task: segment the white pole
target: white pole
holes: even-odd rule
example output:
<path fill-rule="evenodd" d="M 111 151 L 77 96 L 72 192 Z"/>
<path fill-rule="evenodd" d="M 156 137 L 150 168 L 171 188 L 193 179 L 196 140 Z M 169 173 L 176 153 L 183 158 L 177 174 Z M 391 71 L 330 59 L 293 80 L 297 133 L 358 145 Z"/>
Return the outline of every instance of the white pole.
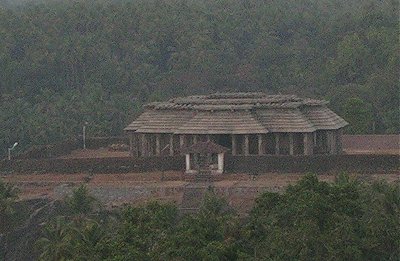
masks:
<path fill-rule="evenodd" d="M 218 171 L 219 173 L 223 173 L 224 167 L 224 153 L 219 153 L 218 156 Z"/>
<path fill-rule="evenodd" d="M 10 148 L 8 148 L 8 160 L 11 160 L 11 150 L 14 150 L 15 148 L 18 144 L 18 142 L 15 142 L 13 146 Z"/>
<path fill-rule="evenodd" d="M 186 154 L 186 170 L 188 173 L 191 169 L 190 162 L 190 154 Z"/>
<path fill-rule="evenodd" d="M 86 149 L 86 127 L 84 124 L 83 129 L 83 149 Z"/>

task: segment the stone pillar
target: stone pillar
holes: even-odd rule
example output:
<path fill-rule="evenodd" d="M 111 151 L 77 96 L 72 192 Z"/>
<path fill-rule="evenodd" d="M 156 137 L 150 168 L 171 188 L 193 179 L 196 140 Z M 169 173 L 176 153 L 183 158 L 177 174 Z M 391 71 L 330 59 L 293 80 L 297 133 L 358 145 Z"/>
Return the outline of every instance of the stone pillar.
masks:
<path fill-rule="evenodd" d="M 193 144 L 196 144 L 198 140 L 198 136 L 197 135 L 193 135 Z"/>
<path fill-rule="evenodd" d="M 140 139 L 138 134 L 135 134 L 134 137 L 135 152 L 135 156 L 138 157 L 140 156 Z"/>
<path fill-rule="evenodd" d="M 186 172 L 188 172 L 192 169 L 191 168 L 190 164 L 191 166 L 190 161 L 190 154 L 186 154 L 185 156 L 186 164 Z"/>
<path fill-rule="evenodd" d="M 206 137 L 207 142 L 209 142 L 211 139 L 209 134 L 207 134 Z"/>
<path fill-rule="evenodd" d="M 262 134 L 258 134 L 258 153 L 259 155 L 263 155 L 264 153 L 263 141 L 263 137 Z"/>
<path fill-rule="evenodd" d="M 235 156 L 237 155 L 237 146 L 236 139 L 236 135 L 233 134 L 232 137 L 232 155 Z"/>
<path fill-rule="evenodd" d="M 161 147 L 160 138 L 160 134 L 156 134 L 155 139 L 156 137 L 156 154 L 158 157 L 161 153 Z"/>
<path fill-rule="evenodd" d="M 174 154 L 173 139 L 173 134 L 170 134 L 169 147 L 169 152 L 170 156 L 173 156 Z"/>
<path fill-rule="evenodd" d="M 336 134 L 334 130 L 331 130 L 327 131 L 327 137 L 328 153 L 331 154 L 336 154 L 336 139 L 335 134 Z"/>
<path fill-rule="evenodd" d="M 275 154 L 278 155 L 280 154 L 280 144 L 279 137 L 279 133 L 275 133 Z"/>
<path fill-rule="evenodd" d="M 152 138 L 154 138 L 154 134 L 149 134 L 145 136 L 147 136 L 147 148 L 148 156 L 152 156 L 153 154 L 153 149 L 155 145 L 154 143 L 153 145 L 153 139 L 155 144 L 155 140 Z"/>
<path fill-rule="evenodd" d="M 180 148 L 183 148 L 184 147 L 185 139 L 185 135 L 183 134 L 182 133 L 179 137 L 180 144 Z"/>
<path fill-rule="evenodd" d="M 303 133 L 303 154 L 306 155 L 310 155 L 309 146 L 309 134 L 307 133 Z"/>
<path fill-rule="evenodd" d="M 195 153 L 191 154 L 191 155 L 193 159 L 192 164 L 193 162 L 193 164 L 192 168 L 197 171 L 198 169 L 199 171 L 199 157 L 198 153 Z"/>
<path fill-rule="evenodd" d="M 133 138 L 133 133 L 129 133 L 129 137 L 130 151 L 130 156 L 133 156 L 133 145 L 134 147 L 133 143 L 133 140 L 134 136 Z"/>
<path fill-rule="evenodd" d="M 244 135 L 245 140 L 244 141 L 244 155 L 247 156 L 249 155 L 249 135 L 245 134 L 247 135 Z"/>
<path fill-rule="evenodd" d="M 337 150 L 337 154 L 341 154 L 343 150 L 342 145 L 342 137 L 343 131 L 344 130 L 340 129 L 336 131 L 336 140 L 337 144 L 336 146 Z"/>
<path fill-rule="evenodd" d="M 289 133 L 289 149 L 290 155 L 294 155 L 294 142 L 293 133 Z"/>
<path fill-rule="evenodd" d="M 144 134 L 141 134 L 141 155 L 143 156 L 147 156 L 147 150 L 146 146 L 147 146 L 146 138 L 146 134 L 142 133 Z"/>
<path fill-rule="evenodd" d="M 332 135 L 331 131 L 327 130 L 326 133 L 326 150 L 327 154 L 332 154 Z"/>
<path fill-rule="evenodd" d="M 338 138 L 337 132 L 336 130 L 332 130 L 332 144 L 333 154 L 338 154 L 337 145 L 337 136 Z"/>
<path fill-rule="evenodd" d="M 218 171 L 219 173 L 223 173 L 224 169 L 224 153 L 219 153 L 218 156 Z"/>

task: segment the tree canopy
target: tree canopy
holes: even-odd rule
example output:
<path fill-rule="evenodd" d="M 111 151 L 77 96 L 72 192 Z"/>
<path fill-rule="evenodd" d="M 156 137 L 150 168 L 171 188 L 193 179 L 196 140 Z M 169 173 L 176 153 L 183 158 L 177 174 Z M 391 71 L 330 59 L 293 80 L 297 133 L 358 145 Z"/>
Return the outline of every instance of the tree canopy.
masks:
<path fill-rule="evenodd" d="M 104 214 L 88 213 L 78 219 L 72 211 L 70 215 L 56 217 L 43 228 L 42 238 L 38 240 L 38 250 L 42 260 L 286 260 L 400 260 L 400 184 L 377 181 L 371 182 L 360 181 L 343 174 L 333 183 L 319 181 L 317 176 L 309 174 L 296 184 L 290 186 L 282 193 L 267 192 L 259 196 L 249 215 L 244 217 L 234 212 L 223 199 L 217 197 L 211 192 L 207 195 L 198 213 L 182 216 L 174 205 L 153 202 L 143 206 L 123 208 L 105 218 Z"/>
<path fill-rule="evenodd" d="M 235 1 L 231 0 L 208 1 L 172 0 L 60 1 L 38 0 L 9 5 L 9 1 L 0 2 L 0 153 L 5 153 L 7 147 L 19 140 L 21 150 L 33 144 L 48 143 L 78 136 L 83 123 L 88 122 L 89 135 L 119 135 L 124 126 L 137 115 L 143 103 L 178 96 L 223 91 L 264 91 L 270 93 L 291 93 L 309 97 L 325 98 L 331 101 L 331 107 L 357 127 L 347 130 L 351 133 L 397 133 L 399 129 L 399 86 L 398 1 L 328 0 Z M 363 109 L 352 112 L 347 110 L 355 98 L 369 107 L 367 118 Z"/>

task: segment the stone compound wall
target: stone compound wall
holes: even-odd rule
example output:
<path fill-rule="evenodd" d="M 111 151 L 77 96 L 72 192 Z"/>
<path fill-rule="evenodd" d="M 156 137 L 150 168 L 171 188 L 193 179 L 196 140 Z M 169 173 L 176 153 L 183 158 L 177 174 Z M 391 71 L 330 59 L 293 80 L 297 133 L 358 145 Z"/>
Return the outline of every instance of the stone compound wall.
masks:
<path fill-rule="evenodd" d="M 228 156 L 225 163 L 227 173 L 240 173 L 259 174 L 269 172 L 296 173 L 305 173 L 309 172 L 320 173 L 336 173 L 341 171 L 363 173 L 384 173 L 388 172 L 399 171 L 400 165 L 400 157 L 396 155 L 323 155 L 301 156 L 253 156 L 249 157 L 239 156 Z"/>
<path fill-rule="evenodd" d="M 173 170 L 177 171 L 184 170 L 185 161 L 183 156 L 174 156 L 170 157 L 158 157 L 138 158 L 124 157 L 102 158 L 88 158 L 66 159 L 59 158 L 51 159 L 16 160 L 0 162 L 0 172 L 29 173 L 33 173 L 37 172 L 42 173 L 117 173 L 140 172 L 169 170 Z"/>
<path fill-rule="evenodd" d="M 83 140 L 74 139 L 76 140 L 68 140 L 61 142 L 52 144 L 32 146 L 29 150 L 21 154 L 16 156 L 17 159 L 39 159 L 54 158 L 69 154 L 71 151 L 82 148 L 83 144 Z M 86 139 L 86 148 L 91 149 L 96 149 L 108 146 L 112 144 L 129 144 L 128 138 L 123 136 L 117 136 L 115 137 L 92 137 Z"/>
<path fill-rule="evenodd" d="M 255 175 L 269 172 L 286 173 L 305 173 L 309 172 L 322 173 L 335 173 L 343 171 L 362 173 L 381 173 L 398 172 L 400 167 L 398 155 L 333 155 L 299 156 L 231 156 L 227 155 L 225 161 L 225 171 L 228 173 L 246 173 Z M 166 156 L 162 157 L 132 158 L 128 157 L 104 158 L 56 159 L 19 160 L 5 161 L 0 161 L 0 172 L 5 173 L 116 173 L 142 172 L 155 171 L 165 171 L 170 170 L 183 172 L 185 168 L 185 161 L 183 156 Z"/>
<path fill-rule="evenodd" d="M 392 134 L 394 135 L 343 135 L 342 141 L 344 150 L 352 152 L 366 152 L 370 151 L 372 153 L 378 153 L 382 152 L 383 153 L 394 152 L 398 154 L 400 153 L 400 135 Z"/>
<path fill-rule="evenodd" d="M 117 173 L 142 172 L 164 170 L 185 171 L 185 161 L 183 156 L 170 156 L 139 158 L 124 157 L 102 158 L 77 158 L 63 159 L 58 157 L 69 153 L 73 150 L 78 149 L 82 146 L 82 141 L 74 140 L 50 145 L 34 147 L 15 160 L 10 161 L 4 160 L 0 162 L 0 173 L 95 173 Z M 399 154 L 343 154 L 341 155 L 282 156 L 269 155 L 263 156 L 235 156 L 227 155 L 225 161 L 225 172 L 230 173 L 240 173 L 257 174 L 269 172 L 286 173 L 303 173 L 307 172 L 326 173 L 343 171 L 365 173 L 376 173 L 399 172 Z M 96 149 L 118 143 L 127 144 L 127 137 L 98 137 L 87 139 L 86 144 L 88 149 Z M 344 148 L 353 146 L 350 141 L 345 140 L 352 136 L 344 136 Z M 397 140 L 397 135 L 388 135 L 390 139 Z M 352 139 L 366 139 L 358 136 Z M 395 143 L 389 146 L 397 146 Z M 375 138 L 381 140 L 380 136 Z"/>

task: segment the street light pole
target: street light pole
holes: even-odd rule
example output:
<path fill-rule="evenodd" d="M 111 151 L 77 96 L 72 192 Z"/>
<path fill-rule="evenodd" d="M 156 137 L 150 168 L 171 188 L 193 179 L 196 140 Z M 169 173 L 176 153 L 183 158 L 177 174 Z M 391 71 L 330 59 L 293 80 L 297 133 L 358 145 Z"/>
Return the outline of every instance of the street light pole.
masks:
<path fill-rule="evenodd" d="M 8 148 L 8 160 L 11 160 L 11 151 L 15 149 L 15 148 L 18 144 L 18 142 L 15 142 L 13 146 L 10 148 Z"/>
<path fill-rule="evenodd" d="M 86 125 L 84 125 L 83 128 L 83 149 L 86 149 Z"/>

